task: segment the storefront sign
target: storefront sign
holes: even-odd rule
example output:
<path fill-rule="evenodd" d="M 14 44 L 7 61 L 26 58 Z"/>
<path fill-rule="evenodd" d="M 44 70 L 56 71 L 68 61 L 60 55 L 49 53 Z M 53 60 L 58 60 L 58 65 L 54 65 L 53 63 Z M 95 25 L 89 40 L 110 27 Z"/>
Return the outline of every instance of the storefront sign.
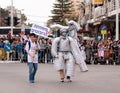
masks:
<path fill-rule="evenodd" d="M 93 4 L 102 4 L 104 0 L 92 0 L 93 2 Z"/>
<path fill-rule="evenodd" d="M 106 30 L 101 30 L 101 34 L 103 35 L 108 33 L 107 32 Z"/>

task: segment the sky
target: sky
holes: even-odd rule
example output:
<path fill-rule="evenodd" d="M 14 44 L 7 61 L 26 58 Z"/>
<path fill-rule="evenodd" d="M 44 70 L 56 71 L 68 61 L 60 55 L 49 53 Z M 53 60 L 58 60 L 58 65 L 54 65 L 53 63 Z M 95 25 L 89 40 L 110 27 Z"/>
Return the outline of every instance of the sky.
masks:
<path fill-rule="evenodd" d="M 13 0 L 13 6 L 15 6 L 15 8 L 19 9 L 17 10 L 22 10 L 21 12 L 25 14 L 27 16 L 28 20 L 28 22 L 33 23 L 37 23 L 42 24 L 44 25 L 49 18 L 50 14 L 51 16 L 51 11 L 53 8 L 53 2 L 54 4 L 55 0 Z M 11 5 L 12 0 L 0 0 L 0 7 L 5 8 L 6 8 L 6 7 Z"/>

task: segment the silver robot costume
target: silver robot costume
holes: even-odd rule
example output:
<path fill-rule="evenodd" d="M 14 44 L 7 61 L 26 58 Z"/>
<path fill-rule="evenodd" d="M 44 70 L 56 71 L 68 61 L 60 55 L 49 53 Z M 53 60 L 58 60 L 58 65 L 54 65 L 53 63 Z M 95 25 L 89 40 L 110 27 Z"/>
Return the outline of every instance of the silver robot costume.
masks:
<path fill-rule="evenodd" d="M 66 73 L 65 74 L 66 76 L 70 76 L 70 77 L 74 75 L 74 72 L 75 62 L 80 64 L 81 71 L 88 71 L 88 70 L 85 64 L 84 59 L 81 58 L 81 55 L 80 50 L 77 44 L 73 38 L 69 36 L 67 36 L 68 27 L 64 26 L 62 26 L 57 24 L 55 25 L 50 26 L 53 28 L 59 28 L 60 30 L 61 36 L 54 39 L 52 43 L 51 52 L 54 58 L 54 65 L 55 67 L 58 71 L 65 70 Z"/>
<path fill-rule="evenodd" d="M 70 43 L 74 42 L 71 40 L 74 40 L 70 37 L 66 36 L 67 33 L 65 32 L 67 31 L 65 28 L 60 30 L 61 36 L 54 39 L 52 43 L 52 47 L 51 50 L 52 54 L 55 59 L 54 60 L 54 65 L 56 69 L 56 70 L 60 71 L 64 71 L 62 72 L 63 76 L 60 78 L 63 79 L 66 77 L 64 76 L 68 77 L 70 77 L 68 78 L 66 78 L 70 80 L 68 81 L 71 81 L 70 78 L 72 75 L 73 77 L 74 73 L 74 64 L 75 66 L 74 62 L 75 64 L 74 60 L 71 50 L 72 44 Z"/>
<path fill-rule="evenodd" d="M 84 57 L 82 57 L 82 53 L 79 48 L 79 44 L 80 45 L 78 41 L 77 32 L 78 31 L 81 29 L 80 25 L 76 22 L 72 20 L 68 21 L 66 18 L 66 23 L 67 23 L 70 35 L 70 37 L 72 37 L 73 38 L 75 43 L 77 44 L 78 48 L 77 48 L 79 52 L 80 61 L 76 61 L 76 62 L 80 67 L 81 71 L 84 72 L 88 71 L 88 69 L 85 62 Z M 77 56 L 77 55 L 76 54 L 76 56 Z"/>

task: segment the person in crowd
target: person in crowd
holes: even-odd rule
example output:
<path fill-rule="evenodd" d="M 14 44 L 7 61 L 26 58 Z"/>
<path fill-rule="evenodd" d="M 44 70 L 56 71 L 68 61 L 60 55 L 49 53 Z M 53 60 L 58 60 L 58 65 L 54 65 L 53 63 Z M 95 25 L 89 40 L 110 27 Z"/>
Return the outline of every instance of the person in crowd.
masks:
<path fill-rule="evenodd" d="M 99 44 L 98 49 L 98 55 L 99 63 L 101 64 L 105 64 L 104 59 L 104 45 L 105 47 L 104 43 L 100 43 L 102 44 Z"/>
<path fill-rule="evenodd" d="M 35 42 L 35 34 L 31 33 L 30 36 L 29 40 L 26 44 L 25 49 L 28 55 L 27 58 L 27 60 L 29 68 L 29 81 L 30 83 L 34 83 L 35 77 L 38 67 L 38 44 L 39 43 Z"/>
<path fill-rule="evenodd" d="M 82 42 L 80 48 L 82 55 L 82 56 L 84 59 L 85 61 L 86 59 L 85 47 L 83 43 Z"/>
<path fill-rule="evenodd" d="M 16 47 L 17 49 L 18 56 L 18 60 L 22 61 L 23 59 L 23 43 L 19 41 L 21 40 L 19 39 L 18 38 L 18 43 Z"/>
<path fill-rule="evenodd" d="M 11 45 L 12 49 L 12 60 L 14 61 L 18 60 L 18 56 L 17 45 L 18 44 L 16 39 L 14 37 L 13 42 Z"/>
<path fill-rule="evenodd" d="M 41 63 L 45 63 L 46 59 L 45 61 L 46 48 L 46 40 L 43 38 L 41 38 L 38 42 L 40 47 L 39 54 L 40 54 L 39 59 L 40 64 Z"/>
<path fill-rule="evenodd" d="M 104 48 L 104 60 L 105 62 L 103 63 L 108 64 L 109 62 L 108 63 L 109 60 L 109 56 L 110 58 L 109 51 L 110 48 L 108 47 L 110 47 L 108 43 L 106 41 Z"/>
<path fill-rule="evenodd" d="M 119 66 L 120 64 L 120 40 L 118 40 L 118 62 L 117 62 Z"/>
<path fill-rule="evenodd" d="M 20 35 L 20 42 L 21 42 L 23 46 L 22 50 L 23 54 L 21 62 L 27 62 L 27 54 L 25 50 L 25 46 L 26 44 L 29 40 L 29 34 L 24 34 L 26 33 L 22 31 L 19 35 Z"/>
<path fill-rule="evenodd" d="M 46 57 L 47 63 L 51 63 L 52 59 L 51 50 L 51 46 L 52 44 L 50 39 L 47 39 L 46 48 Z"/>
<path fill-rule="evenodd" d="M 4 44 L 2 39 L 0 37 L 0 48 L 4 48 Z"/>
<path fill-rule="evenodd" d="M 94 42 L 92 46 L 92 52 L 93 60 L 91 60 L 95 63 L 93 64 L 98 64 L 98 45 L 97 47 L 98 43 L 98 42 L 94 40 Z"/>
<path fill-rule="evenodd" d="M 4 48 L 7 54 L 7 60 L 10 60 L 10 55 L 11 45 L 9 41 L 10 40 L 6 40 L 4 41 L 5 45 L 4 43 Z"/>
<path fill-rule="evenodd" d="M 113 60 L 115 63 L 116 64 L 117 64 L 118 56 L 118 45 L 117 41 L 114 41 L 113 44 L 112 48 L 113 46 Z"/>
<path fill-rule="evenodd" d="M 91 64 L 91 58 L 92 54 L 91 56 L 92 50 L 91 41 L 90 40 L 86 42 L 88 43 L 85 45 L 86 58 L 86 62 L 87 64 Z"/>
<path fill-rule="evenodd" d="M 109 65 L 113 65 L 114 64 L 113 59 L 113 51 L 112 42 L 109 46 L 109 59 L 108 63 Z"/>

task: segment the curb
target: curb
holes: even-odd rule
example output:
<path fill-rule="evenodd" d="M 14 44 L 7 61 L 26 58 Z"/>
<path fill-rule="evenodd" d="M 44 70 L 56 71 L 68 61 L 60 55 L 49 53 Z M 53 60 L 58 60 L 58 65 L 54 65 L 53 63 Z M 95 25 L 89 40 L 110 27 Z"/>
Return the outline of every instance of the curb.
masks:
<path fill-rule="evenodd" d="M 19 61 L 0 61 L 0 63 L 22 63 Z"/>

